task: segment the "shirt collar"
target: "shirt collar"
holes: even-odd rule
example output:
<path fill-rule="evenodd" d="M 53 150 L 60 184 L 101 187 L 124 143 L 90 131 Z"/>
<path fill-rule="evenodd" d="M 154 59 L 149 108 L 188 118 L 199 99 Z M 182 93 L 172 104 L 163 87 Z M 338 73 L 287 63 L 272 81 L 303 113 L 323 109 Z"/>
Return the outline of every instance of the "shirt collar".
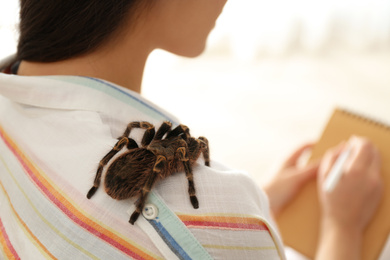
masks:
<path fill-rule="evenodd" d="M 139 112 L 140 116 L 144 115 L 157 121 L 168 120 L 174 123 L 179 122 L 176 118 L 135 92 L 129 90 L 110 82 L 95 78 L 76 76 L 20 76 L 0 73 L 0 95 L 1 95 L 15 102 L 31 106 L 56 109 L 71 110 L 80 110 L 95 111 L 107 114 L 125 120 L 130 117 L 129 113 Z"/>

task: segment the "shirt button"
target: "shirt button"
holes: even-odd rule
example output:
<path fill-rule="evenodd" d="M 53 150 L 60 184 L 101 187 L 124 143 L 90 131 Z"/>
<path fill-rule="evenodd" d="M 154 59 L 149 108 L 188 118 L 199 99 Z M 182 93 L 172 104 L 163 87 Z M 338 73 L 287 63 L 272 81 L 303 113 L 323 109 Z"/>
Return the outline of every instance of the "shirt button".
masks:
<path fill-rule="evenodd" d="M 153 204 L 146 204 L 143 209 L 142 214 L 145 218 L 150 220 L 155 219 L 158 215 L 158 208 Z"/>

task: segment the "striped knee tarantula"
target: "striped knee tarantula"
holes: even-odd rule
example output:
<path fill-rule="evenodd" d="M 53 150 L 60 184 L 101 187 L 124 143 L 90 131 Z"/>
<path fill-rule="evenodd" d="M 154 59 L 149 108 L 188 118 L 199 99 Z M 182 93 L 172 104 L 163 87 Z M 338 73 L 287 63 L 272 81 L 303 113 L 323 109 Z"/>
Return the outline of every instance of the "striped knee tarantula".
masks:
<path fill-rule="evenodd" d="M 177 172 L 184 171 L 188 180 L 189 185 L 188 190 L 191 203 L 194 208 L 198 208 L 199 204 L 195 192 L 193 177 L 192 167 L 202 152 L 206 166 L 210 166 L 208 140 L 204 137 L 194 138 L 190 136 L 188 127 L 181 125 L 171 130 L 172 124 L 165 120 L 156 132 L 154 126 L 147 122 L 133 122 L 129 123 L 124 133 L 111 151 L 103 157 L 99 164 L 93 186 L 88 192 L 87 197 L 89 199 L 94 195 L 100 184 L 103 168 L 119 151 L 126 147 L 128 150 L 114 160 L 109 167 L 106 172 L 104 183 L 106 193 L 114 199 L 121 200 L 139 196 L 139 198 L 136 202 L 136 209 L 131 216 L 129 221 L 132 225 L 137 220 L 144 206 L 147 196 L 154 184 L 159 179 L 163 179 Z M 145 129 L 140 148 L 132 138 L 129 138 L 130 133 L 133 128 Z"/>

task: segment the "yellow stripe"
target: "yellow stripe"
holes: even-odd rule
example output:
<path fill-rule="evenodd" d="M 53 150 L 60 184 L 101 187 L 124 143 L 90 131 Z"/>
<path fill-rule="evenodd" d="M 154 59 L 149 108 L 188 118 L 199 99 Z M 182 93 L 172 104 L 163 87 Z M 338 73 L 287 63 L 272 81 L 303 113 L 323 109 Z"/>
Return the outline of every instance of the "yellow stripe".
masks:
<path fill-rule="evenodd" d="M 220 249 L 233 250 L 258 250 L 256 251 L 265 250 L 276 250 L 276 247 L 271 247 L 273 246 L 267 247 L 254 247 L 236 246 L 229 246 L 217 245 L 203 244 L 202 246 L 206 248 Z"/>
<path fill-rule="evenodd" d="M 8 259 L 15 259 L 15 258 L 11 251 L 8 247 L 4 236 L 2 232 L 0 230 L 0 244 L 2 248 L 2 250 L 5 256 L 7 256 Z"/>
<path fill-rule="evenodd" d="M 271 237 L 274 242 L 276 250 L 277 250 L 278 254 L 281 259 L 284 259 L 282 251 L 283 252 L 284 251 L 283 248 L 279 248 L 276 239 L 274 232 L 271 227 L 266 220 L 258 216 L 244 214 L 226 213 L 208 213 L 204 214 L 190 214 L 193 216 L 206 216 L 204 217 L 211 216 L 222 216 L 239 217 L 252 218 L 256 218 L 262 221 L 267 227 L 270 232 Z M 180 219 L 180 215 L 189 215 L 184 213 L 178 212 L 174 213 L 177 214 Z"/>
<path fill-rule="evenodd" d="M 18 221 L 17 222 L 20 227 L 26 235 L 27 236 L 28 236 L 30 240 L 45 257 L 47 259 L 56 259 L 43 245 L 33 233 L 29 230 L 27 226 L 20 217 L 17 213 L 11 202 L 10 198 L 3 185 L 0 180 L 0 186 L 3 192 L 6 197 L 11 208 Z M 1 156 L 0 155 L 0 160 L 2 160 Z"/>
<path fill-rule="evenodd" d="M 70 212 L 80 219 L 80 221 L 86 223 L 90 226 L 96 230 L 98 230 L 109 237 L 114 240 L 118 243 L 124 246 L 140 256 L 147 259 L 157 259 L 161 260 L 164 259 L 156 255 L 117 231 L 105 225 L 96 219 L 92 216 L 88 214 L 82 209 L 72 200 L 65 193 L 59 192 L 60 190 L 48 176 L 29 158 L 25 155 L 7 134 L 0 125 L 0 131 L 3 135 L 5 139 L 19 155 L 27 166 L 32 170 L 34 174 L 42 183 L 50 193 L 64 204 Z"/>
<path fill-rule="evenodd" d="M 44 217 L 34 205 L 17 181 L 6 164 L 3 158 L 0 155 L 0 159 L 4 165 L 9 174 L 19 189 L 23 194 L 30 205 L 36 213 L 46 225 L 50 227 L 57 235 L 66 241 L 80 251 L 87 255 L 93 259 L 99 259 L 99 258 L 95 256 L 78 245 L 69 239 L 62 233 L 53 225 L 46 219 Z"/>

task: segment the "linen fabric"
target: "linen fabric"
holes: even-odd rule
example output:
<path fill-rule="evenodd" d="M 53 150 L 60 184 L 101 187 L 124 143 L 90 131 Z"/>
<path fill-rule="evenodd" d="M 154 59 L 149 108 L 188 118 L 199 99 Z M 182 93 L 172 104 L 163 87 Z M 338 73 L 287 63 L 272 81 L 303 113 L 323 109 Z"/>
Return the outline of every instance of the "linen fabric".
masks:
<path fill-rule="evenodd" d="M 171 121 L 175 127 L 180 122 L 175 117 L 137 94 L 109 82 L 94 78 L 71 76 L 28 77 L 0 73 L 0 259 L 208 259 L 285 259 L 282 243 L 269 213 L 268 201 L 265 195 L 246 174 L 228 168 L 212 160 L 208 168 L 201 158 L 193 168 L 195 186 L 200 209 L 194 209 L 189 200 L 187 180 L 184 173 L 180 172 L 156 183 L 146 202 L 157 207 L 159 216 L 150 220 L 141 215 L 133 227 L 128 221 L 134 209 L 135 198 L 118 201 L 113 199 L 105 193 L 103 181 L 95 195 L 90 199 L 85 198 L 88 191 L 92 186 L 99 162 L 113 147 L 130 121 L 149 121 L 158 128 L 164 120 Z M 130 134 L 139 144 L 143 134 L 142 130 L 136 129 Z"/>

